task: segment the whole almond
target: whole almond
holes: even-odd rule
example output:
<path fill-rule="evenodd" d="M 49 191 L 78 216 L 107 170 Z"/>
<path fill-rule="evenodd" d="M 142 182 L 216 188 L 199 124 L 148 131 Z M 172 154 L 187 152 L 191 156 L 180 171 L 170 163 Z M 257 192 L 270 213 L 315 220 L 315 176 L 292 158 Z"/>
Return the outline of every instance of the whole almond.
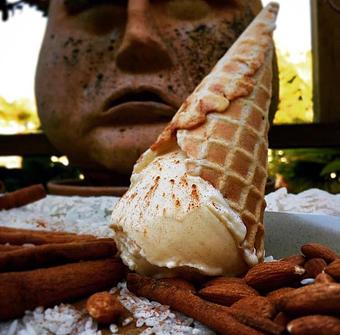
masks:
<path fill-rule="evenodd" d="M 272 291 L 267 294 L 267 298 L 273 303 L 276 305 L 277 302 L 284 296 L 290 292 L 291 292 L 295 289 L 291 287 L 284 287 L 276 290 Z"/>
<path fill-rule="evenodd" d="M 306 273 L 304 275 L 305 278 L 314 278 L 324 270 L 327 266 L 327 265 L 326 261 L 322 258 L 311 258 L 304 264 L 304 268 L 306 271 Z"/>
<path fill-rule="evenodd" d="M 118 297 L 113 295 L 108 292 L 98 292 L 89 297 L 86 303 L 86 308 L 88 312 L 98 323 L 103 324 L 108 324 L 116 322 L 119 317 L 123 315 L 126 310 L 119 301 Z"/>
<path fill-rule="evenodd" d="M 264 318 L 267 318 L 272 319 L 276 314 L 276 310 L 275 306 L 268 298 L 260 296 L 251 296 L 240 299 L 231 306 L 232 309 L 238 309 L 255 313 Z"/>
<path fill-rule="evenodd" d="M 331 316 L 321 315 L 310 315 L 308 316 L 302 317 L 291 321 L 287 326 L 287 329 L 290 334 L 295 335 L 340 335 L 340 319 Z"/>
<path fill-rule="evenodd" d="M 261 263 L 250 269 L 246 275 L 245 278 L 247 284 L 256 289 L 263 291 L 270 291 L 284 286 L 288 286 L 293 283 L 297 281 L 302 275 L 305 271 L 303 268 L 286 261 L 273 261 L 275 262 Z"/>
<path fill-rule="evenodd" d="M 334 261 L 326 267 L 325 272 L 338 281 L 340 281 L 340 259 L 338 259 Z"/>
<path fill-rule="evenodd" d="M 324 272 L 323 272 L 318 275 L 317 275 L 315 279 L 315 283 L 336 283 L 336 280 L 328 274 Z"/>
<path fill-rule="evenodd" d="M 306 260 L 304 256 L 302 255 L 294 255 L 281 259 L 281 261 L 286 261 L 291 263 L 295 265 L 302 266 L 303 266 Z"/>
<path fill-rule="evenodd" d="M 329 263 L 333 261 L 337 258 L 337 254 L 330 248 L 322 244 L 314 243 L 308 243 L 310 244 L 306 244 L 301 247 L 301 252 L 308 258 L 322 258 L 328 263 Z"/>
<path fill-rule="evenodd" d="M 318 284 L 308 285 L 294 290 L 281 298 L 278 302 L 278 309 L 293 315 L 324 314 L 336 314 L 340 312 L 340 284 Z"/>
<path fill-rule="evenodd" d="M 228 283 L 219 283 L 205 287 L 199 291 L 199 295 L 203 298 L 212 302 L 226 306 L 230 306 L 237 301 L 245 297 L 252 296 L 257 296 L 258 292 L 251 287 L 245 284 L 241 283 L 233 282 Z"/>

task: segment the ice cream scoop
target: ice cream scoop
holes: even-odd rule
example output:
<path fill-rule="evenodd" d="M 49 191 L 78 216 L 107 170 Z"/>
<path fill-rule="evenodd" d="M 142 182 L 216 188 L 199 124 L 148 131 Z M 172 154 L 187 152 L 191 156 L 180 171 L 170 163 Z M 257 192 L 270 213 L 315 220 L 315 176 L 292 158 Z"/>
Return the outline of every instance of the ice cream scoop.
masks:
<path fill-rule="evenodd" d="M 184 161 L 186 157 L 182 151 L 178 149 L 157 157 L 138 173 L 134 174 L 131 187 L 115 207 L 113 225 L 116 243 L 121 253 L 121 257 L 130 268 L 146 275 L 167 276 L 176 272 L 187 271 L 189 267 L 207 275 L 235 274 L 246 268 L 238 244 L 244 240 L 246 233 L 246 228 L 240 219 L 228 205 L 222 194 L 209 183 L 200 177 L 187 174 Z"/>

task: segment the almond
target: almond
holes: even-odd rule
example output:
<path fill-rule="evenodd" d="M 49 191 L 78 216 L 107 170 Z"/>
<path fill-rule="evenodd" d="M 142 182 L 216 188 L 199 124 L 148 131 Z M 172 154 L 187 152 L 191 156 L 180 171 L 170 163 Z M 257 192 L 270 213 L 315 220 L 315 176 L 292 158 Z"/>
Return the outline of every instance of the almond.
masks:
<path fill-rule="evenodd" d="M 310 243 L 302 246 L 301 249 L 302 253 L 308 258 L 322 258 L 328 263 L 329 263 L 333 261 L 337 258 L 337 254 L 330 248 L 322 244 L 314 243 Z"/>
<path fill-rule="evenodd" d="M 293 291 L 295 289 L 291 287 L 285 287 L 278 289 L 270 292 L 270 293 L 267 294 L 267 298 L 273 303 L 275 304 L 284 296 L 288 293 Z"/>
<path fill-rule="evenodd" d="M 319 315 L 310 315 L 303 317 L 290 321 L 287 327 L 288 332 L 293 335 L 340 335 L 340 319 L 331 316 Z"/>
<path fill-rule="evenodd" d="M 340 312 L 340 284 L 314 284 L 305 286 L 294 290 L 281 298 L 278 302 L 278 309 L 293 315 L 322 314 L 335 314 Z"/>
<path fill-rule="evenodd" d="M 311 258 L 305 263 L 304 268 L 306 271 L 306 273 L 304 275 L 305 278 L 314 278 L 324 270 L 327 266 L 327 265 L 326 261 L 322 258 Z"/>
<path fill-rule="evenodd" d="M 324 272 L 323 272 L 318 275 L 317 275 L 315 279 L 315 283 L 336 283 L 335 279 L 326 273 Z"/>
<path fill-rule="evenodd" d="M 276 310 L 275 306 L 268 298 L 260 296 L 250 296 L 241 299 L 234 303 L 231 307 L 233 309 L 237 309 L 251 312 L 255 313 L 264 318 L 267 318 L 272 319 L 276 314 Z"/>
<path fill-rule="evenodd" d="M 286 261 L 291 263 L 295 265 L 302 266 L 303 266 L 306 260 L 304 256 L 302 255 L 294 255 L 281 259 L 281 261 Z"/>
<path fill-rule="evenodd" d="M 252 296 L 257 296 L 258 292 L 252 288 L 245 284 L 241 283 L 233 282 L 228 283 L 219 283 L 205 287 L 199 291 L 199 295 L 203 298 L 212 302 L 226 306 L 230 306 L 237 301 L 245 297 Z"/>
<path fill-rule="evenodd" d="M 274 290 L 283 286 L 288 286 L 298 280 L 306 270 L 289 262 L 285 261 L 275 261 L 273 262 L 265 263 L 261 263 L 255 266 L 249 270 L 245 277 L 246 283 L 252 287 L 259 290 L 264 291 L 269 291 Z"/>
<path fill-rule="evenodd" d="M 338 281 L 340 280 L 340 259 L 338 259 L 334 261 L 326 267 L 325 272 L 332 277 Z"/>
<path fill-rule="evenodd" d="M 91 317 L 101 324 L 110 324 L 116 322 L 119 317 L 123 315 L 126 311 L 120 302 L 117 295 L 116 297 L 108 292 L 98 292 L 89 297 L 86 303 L 86 308 Z"/>

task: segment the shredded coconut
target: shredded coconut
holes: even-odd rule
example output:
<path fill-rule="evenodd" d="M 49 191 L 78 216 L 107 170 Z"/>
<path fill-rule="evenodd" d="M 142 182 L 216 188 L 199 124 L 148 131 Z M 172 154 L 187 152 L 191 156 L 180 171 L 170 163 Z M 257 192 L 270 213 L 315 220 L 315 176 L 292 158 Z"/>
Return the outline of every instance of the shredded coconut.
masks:
<path fill-rule="evenodd" d="M 325 191 L 318 189 L 312 189 L 296 194 L 288 193 L 286 188 L 281 188 L 276 191 L 265 196 L 265 199 L 267 204 L 266 211 L 290 212 L 324 214 L 340 216 L 340 194 L 331 194 Z"/>
<path fill-rule="evenodd" d="M 157 302 L 147 300 L 149 299 L 137 297 L 126 288 L 126 283 L 121 283 L 117 285 L 120 289 L 120 300 L 124 307 L 132 313 L 136 321 L 136 327 L 139 328 L 144 326 L 148 327 L 140 334 L 175 335 L 210 335 L 215 333 L 192 319 L 178 312 L 172 312 L 168 306 L 161 305 Z"/>
<path fill-rule="evenodd" d="M 117 325 L 113 324 L 111 324 L 109 328 L 110 332 L 113 334 L 117 334 L 119 330 Z"/>
<path fill-rule="evenodd" d="M 20 320 L 16 320 L 3 323 L 0 323 L 0 335 L 48 335 L 52 334 L 59 335 L 100 335 L 101 333 L 97 328 L 97 324 L 84 312 L 79 311 L 69 305 L 60 304 L 61 305 L 46 309 L 39 307 L 32 311 L 27 311 L 24 317 Z"/>
<path fill-rule="evenodd" d="M 70 197 L 48 195 L 47 197 L 43 199 L 23 207 L 0 211 L 1 225 L 20 228 L 58 231 L 65 231 L 69 232 L 91 234 L 102 237 L 112 236 L 112 232 L 109 227 L 111 216 L 112 208 L 119 198 L 106 196 L 96 197 L 80 197 L 76 196 Z"/>

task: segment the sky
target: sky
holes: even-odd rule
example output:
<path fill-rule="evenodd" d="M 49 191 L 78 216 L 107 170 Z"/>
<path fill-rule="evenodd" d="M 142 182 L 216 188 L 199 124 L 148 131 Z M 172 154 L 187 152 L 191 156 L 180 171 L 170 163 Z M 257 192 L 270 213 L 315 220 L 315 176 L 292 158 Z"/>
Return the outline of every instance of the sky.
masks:
<path fill-rule="evenodd" d="M 280 5 L 280 9 L 277 21 L 277 27 L 274 33 L 274 37 L 276 45 L 282 52 L 292 51 L 299 62 L 298 55 L 311 49 L 311 33 L 310 10 L 310 0 L 276 0 Z M 262 3 L 265 5 L 272 1 L 269 0 L 262 0 Z M 293 56 L 292 62 L 295 60 Z"/>
<path fill-rule="evenodd" d="M 47 20 L 43 17 L 41 13 L 29 7 L 25 7 L 24 11 L 18 12 L 6 22 L 0 21 L 0 43 L 1 47 L 0 58 L 0 95 L 10 102 L 24 98 L 34 102 L 34 75 L 40 47 L 42 41 Z M 310 7 L 309 0 L 276 0 L 281 6 L 277 23 L 277 28 L 274 36 L 277 47 L 283 52 L 291 52 L 291 61 L 296 62 L 301 61 L 305 52 L 311 49 L 310 26 Z M 271 0 L 262 0 L 265 6 Z"/>
<path fill-rule="evenodd" d="M 17 11 L 13 17 L 11 17 L 5 22 L 0 21 L 0 43 L 1 47 L 0 58 L 0 95 L 10 102 L 17 99 L 25 98 L 30 100 L 34 100 L 34 75 L 40 47 L 42 41 L 47 20 L 42 16 L 41 12 L 26 6 L 23 11 Z"/>

